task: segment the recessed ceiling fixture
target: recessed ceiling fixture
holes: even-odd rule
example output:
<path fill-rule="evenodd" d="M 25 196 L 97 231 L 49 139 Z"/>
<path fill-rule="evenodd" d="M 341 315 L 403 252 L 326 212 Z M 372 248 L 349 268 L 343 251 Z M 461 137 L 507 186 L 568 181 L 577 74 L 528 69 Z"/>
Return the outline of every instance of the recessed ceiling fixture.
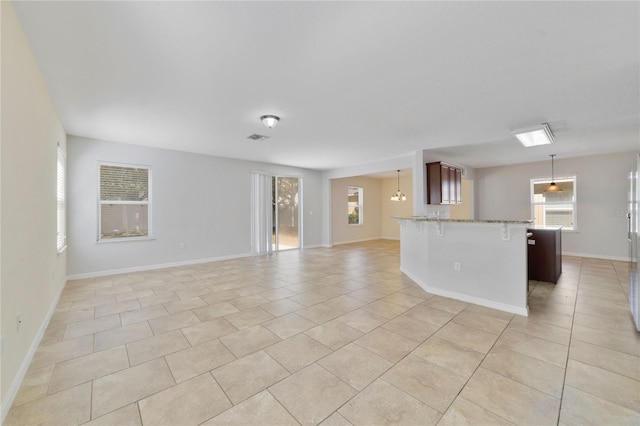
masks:
<path fill-rule="evenodd" d="M 521 129 L 514 130 L 512 133 L 525 147 L 529 147 L 550 144 L 554 141 L 554 137 L 547 123 L 542 123 L 541 125 L 533 126 Z"/>
<path fill-rule="evenodd" d="M 400 170 L 397 170 L 398 177 L 397 175 L 398 183 L 398 187 L 397 192 L 392 195 L 391 200 L 392 201 L 406 201 L 406 195 L 400 191 L 399 184 L 399 178 Z"/>
<path fill-rule="evenodd" d="M 554 158 L 556 154 L 552 154 L 551 156 L 550 154 L 552 165 L 552 177 L 551 182 L 547 187 L 544 192 L 544 193 L 557 192 L 563 192 L 562 188 L 558 185 L 555 183 L 554 172 Z"/>
<path fill-rule="evenodd" d="M 276 126 L 278 123 L 280 119 L 278 116 L 272 115 L 264 115 L 260 117 L 260 118 L 263 123 L 266 127 L 270 129 Z"/>

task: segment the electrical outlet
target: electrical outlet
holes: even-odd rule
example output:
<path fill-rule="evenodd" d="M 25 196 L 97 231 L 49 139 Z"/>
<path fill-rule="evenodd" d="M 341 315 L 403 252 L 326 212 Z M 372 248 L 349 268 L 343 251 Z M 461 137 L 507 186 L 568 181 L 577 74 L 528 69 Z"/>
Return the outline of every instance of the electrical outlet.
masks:
<path fill-rule="evenodd" d="M 461 271 L 461 263 L 459 262 L 455 262 L 454 265 L 454 271 Z"/>
<path fill-rule="evenodd" d="M 186 248 L 186 244 L 185 242 L 181 242 L 180 245 L 180 249 L 184 249 Z"/>

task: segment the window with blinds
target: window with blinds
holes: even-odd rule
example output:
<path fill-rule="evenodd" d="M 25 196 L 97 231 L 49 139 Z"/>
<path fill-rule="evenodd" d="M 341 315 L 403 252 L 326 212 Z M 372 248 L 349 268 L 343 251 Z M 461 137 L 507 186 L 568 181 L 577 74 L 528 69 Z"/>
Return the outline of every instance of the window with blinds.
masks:
<path fill-rule="evenodd" d="M 99 201 L 99 221 L 100 227 L 99 240 L 148 238 L 150 234 L 151 192 L 151 167 L 144 166 L 100 164 Z"/>
<path fill-rule="evenodd" d="M 57 150 L 57 184 L 56 188 L 57 210 L 57 249 L 58 253 L 62 252 L 66 246 L 66 187 L 65 183 L 66 163 L 66 158 L 64 150 L 61 146 L 58 145 Z"/>
<path fill-rule="evenodd" d="M 532 217 L 536 226 L 562 226 L 564 230 L 577 230 L 577 226 L 576 215 L 577 211 L 576 196 L 576 176 L 555 178 L 555 183 L 563 190 L 560 192 L 545 192 L 546 188 L 552 182 L 550 178 L 531 180 L 531 199 Z"/>

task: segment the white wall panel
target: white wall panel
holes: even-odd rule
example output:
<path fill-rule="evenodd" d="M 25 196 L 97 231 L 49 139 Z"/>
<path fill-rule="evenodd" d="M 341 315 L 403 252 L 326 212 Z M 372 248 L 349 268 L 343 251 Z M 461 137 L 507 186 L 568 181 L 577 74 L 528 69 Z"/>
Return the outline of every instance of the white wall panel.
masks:
<path fill-rule="evenodd" d="M 322 209 L 321 204 L 321 172 L 295 168 L 117 143 L 70 136 L 68 152 L 69 186 L 69 256 L 68 273 L 72 276 L 84 276 L 159 265 L 165 265 L 249 255 L 251 251 L 251 197 L 251 170 L 261 170 L 281 175 L 302 177 L 304 190 L 303 219 L 305 248 L 321 244 Z M 101 161 L 151 166 L 152 172 L 152 215 L 153 239 L 148 241 L 97 242 L 98 165 Z"/>

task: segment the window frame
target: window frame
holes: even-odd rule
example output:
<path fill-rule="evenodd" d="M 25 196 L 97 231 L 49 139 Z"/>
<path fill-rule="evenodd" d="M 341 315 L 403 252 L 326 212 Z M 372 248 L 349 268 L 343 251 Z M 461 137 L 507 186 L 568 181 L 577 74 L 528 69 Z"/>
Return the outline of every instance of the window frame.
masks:
<path fill-rule="evenodd" d="M 531 216 L 534 226 L 536 221 L 535 212 L 536 206 L 544 206 L 563 205 L 572 204 L 572 220 L 573 226 L 571 227 L 562 226 L 562 232 L 578 232 L 577 197 L 577 175 L 572 175 L 556 176 L 553 180 L 557 183 L 567 182 L 571 181 L 573 184 L 573 193 L 571 201 L 566 201 L 536 202 L 535 199 L 534 188 L 535 184 L 545 183 L 548 184 L 552 182 L 552 177 L 534 178 L 530 179 L 530 194 Z M 547 226 L 545 223 L 541 226 Z M 556 225 L 548 225 L 552 227 Z"/>
<path fill-rule="evenodd" d="M 64 149 L 58 142 L 57 147 L 56 172 L 56 249 L 58 254 L 59 254 L 65 251 L 67 247 L 66 222 L 66 154 Z"/>
<path fill-rule="evenodd" d="M 364 224 L 364 188 L 361 186 L 352 185 L 348 185 L 347 188 L 347 222 L 348 226 L 360 226 Z M 349 191 L 353 188 L 358 190 L 358 202 L 356 207 L 358 208 L 358 223 L 350 223 L 349 218 L 350 213 L 349 212 L 350 207 L 349 203 Z"/>
<path fill-rule="evenodd" d="M 97 243 L 105 243 L 155 240 L 152 224 L 153 222 L 152 209 L 152 191 L 153 187 L 152 182 L 152 166 L 137 164 L 99 161 L 97 165 Z M 148 173 L 147 177 L 148 181 L 148 199 L 145 201 L 123 201 L 101 200 L 101 166 L 108 166 L 141 169 L 147 169 Z M 102 204 L 139 205 L 147 205 L 147 235 L 145 236 L 102 238 Z"/>

